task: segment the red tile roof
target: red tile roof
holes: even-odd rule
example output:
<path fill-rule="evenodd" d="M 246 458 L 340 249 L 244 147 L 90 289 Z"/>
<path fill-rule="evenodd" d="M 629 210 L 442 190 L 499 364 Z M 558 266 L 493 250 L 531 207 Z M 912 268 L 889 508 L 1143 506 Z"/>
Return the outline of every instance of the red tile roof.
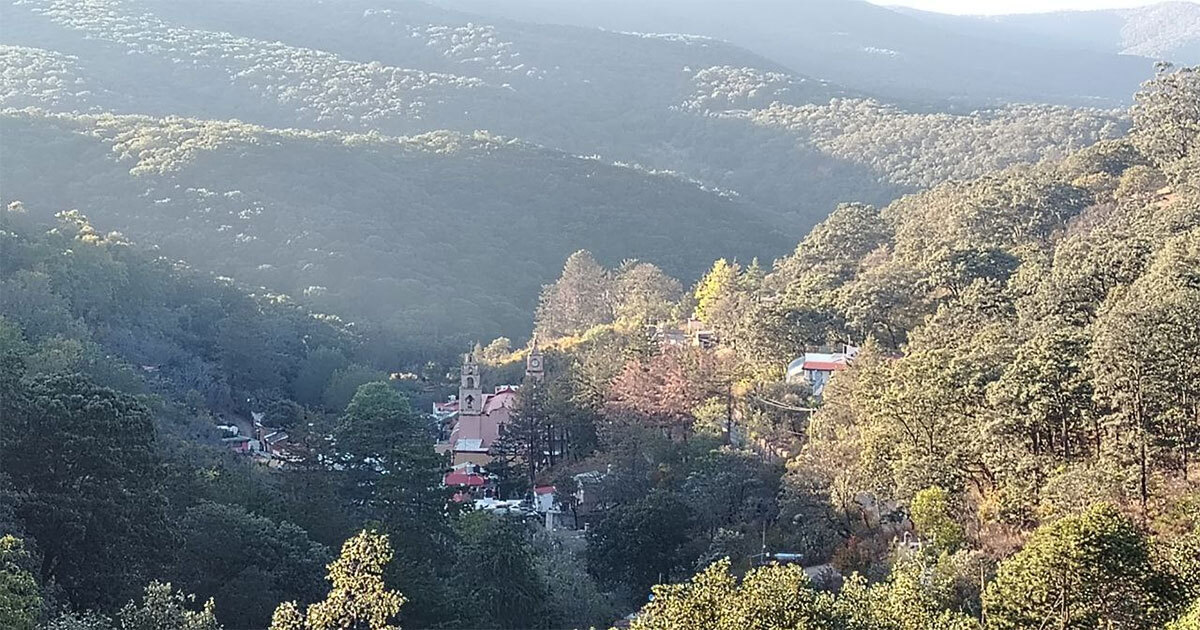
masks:
<path fill-rule="evenodd" d="M 809 370 L 832 371 L 836 371 L 846 369 L 849 365 L 843 361 L 839 362 L 833 361 L 820 361 L 808 360 L 803 363 L 803 369 Z"/>
<path fill-rule="evenodd" d="M 500 427 L 510 419 L 510 411 L 518 393 L 515 387 L 499 387 L 497 393 L 485 395 L 483 414 L 476 416 L 458 416 L 449 437 L 451 448 L 456 451 L 487 452 L 495 440 L 499 438 Z M 465 448 L 459 448 L 460 443 Z"/>
<path fill-rule="evenodd" d="M 501 408 L 511 408 L 515 400 L 517 392 L 515 388 L 508 387 L 504 388 L 498 388 L 497 393 L 485 397 L 483 408 L 485 415 Z"/>
<path fill-rule="evenodd" d="M 461 471 L 454 471 L 445 475 L 443 482 L 445 486 L 483 486 L 486 480 L 478 474 Z"/>

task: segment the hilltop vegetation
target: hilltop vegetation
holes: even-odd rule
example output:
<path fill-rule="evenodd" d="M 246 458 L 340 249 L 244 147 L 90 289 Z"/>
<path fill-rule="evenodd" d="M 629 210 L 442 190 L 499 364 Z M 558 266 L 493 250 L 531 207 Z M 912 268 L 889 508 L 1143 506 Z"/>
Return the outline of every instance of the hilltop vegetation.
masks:
<path fill-rule="evenodd" d="M 894 191 L 905 191 L 933 186 L 942 182 L 978 176 L 1014 164 L 1053 160 L 1097 141 L 1118 137 L 1125 123 L 1112 113 L 1047 106 L 1012 106 L 960 115 L 911 113 L 870 100 L 834 100 L 823 106 L 794 106 L 777 102 L 747 114 L 756 125 L 784 129 L 819 149 L 849 163 L 866 167 Z M 871 199 L 867 190 L 855 200 Z"/>
<path fill-rule="evenodd" d="M 1183 64 L 1200 63 L 1200 7 L 1192 2 L 1167 1 L 1146 6 L 1115 10 L 1062 12 L 1043 14 L 1003 16 L 987 20 L 1025 31 L 1034 36 L 1081 44 L 1099 50 L 1166 60 Z"/>
<path fill-rule="evenodd" d="M 1191 193 L 1196 128 L 1190 110 L 1196 71 L 1187 69 L 1161 75 L 1140 99 L 1134 115 L 1142 126 L 1126 138 L 1100 143 L 1056 162 L 1014 167 L 975 179 L 946 183 L 878 209 L 858 203 L 840 206 L 802 241 L 793 254 L 779 261 L 760 283 L 771 299 L 754 301 L 781 320 L 814 322 L 813 327 L 792 340 L 795 345 L 874 337 L 891 348 L 902 348 L 908 331 L 960 299 L 1005 299 L 1011 306 L 988 305 L 1011 317 L 1047 317 L 1047 312 L 1022 310 L 1053 307 L 1078 325 L 1089 324 L 1113 285 L 1132 281 L 1145 269 L 1154 252 L 1173 237 L 1191 229 L 1196 201 Z M 800 349 L 783 345 L 773 352 L 762 346 L 745 354 L 762 365 L 778 365 Z M 1073 293 L 1089 286 L 1089 274 L 1117 274 L 1095 286 L 1086 294 Z M 1063 299 L 1044 283 L 1069 281 L 1061 290 L 1071 290 L 1070 299 Z M 1092 255 L 1105 257 L 1113 263 L 1087 262 Z M 1085 269 L 1059 270 L 1056 266 L 1082 265 Z"/>

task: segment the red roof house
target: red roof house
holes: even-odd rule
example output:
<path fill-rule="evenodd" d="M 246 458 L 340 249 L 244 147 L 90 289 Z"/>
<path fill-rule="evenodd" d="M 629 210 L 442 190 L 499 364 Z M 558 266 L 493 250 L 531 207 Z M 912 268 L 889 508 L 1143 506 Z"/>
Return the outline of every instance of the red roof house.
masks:
<path fill-rule="evenodd" d="M 467 470 L 454 470 L 444 476 L 443 483 L 447 486 L 457 486 L 480 487 L 486 484 L 486 479 L 480 474 L 476 472 Z"/>

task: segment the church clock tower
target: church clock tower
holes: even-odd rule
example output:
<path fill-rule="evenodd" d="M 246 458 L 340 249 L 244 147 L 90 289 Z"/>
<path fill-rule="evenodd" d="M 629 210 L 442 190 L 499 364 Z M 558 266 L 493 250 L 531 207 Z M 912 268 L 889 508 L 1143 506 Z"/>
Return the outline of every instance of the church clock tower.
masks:
<path fill-rule="evenodd" d="M 461 378 L 459 392 L 459 416 L 468 416 L 481 415 L 484 403 L 478 365 L 473 354 L 468 352 L 464 357 L 461 369 Z"/>
<path fill-rule="evenodd" d="M 535 332 L 532 338 L 529 352 L 526 359 L 526 378 L 535 382 L 541 382 L 544 378 L 544 358 L 537 344 L 537 336 Z"/>

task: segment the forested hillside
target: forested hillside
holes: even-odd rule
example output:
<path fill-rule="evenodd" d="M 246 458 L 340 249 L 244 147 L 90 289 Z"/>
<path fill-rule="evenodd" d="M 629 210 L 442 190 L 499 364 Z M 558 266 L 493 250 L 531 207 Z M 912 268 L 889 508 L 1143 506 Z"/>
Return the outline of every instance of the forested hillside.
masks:
<path fill-rule="evenodd" d="M 34 220 L 19 204 L 4 210 L 0 235 L 0 352 L 4 362 L 0 389 L 0 531 L 4 532 L 0 619 L 6 627 L 21 628 L 28 604 L 44 619 L 68 610 L 116 610 L 155 578 L 208 595 L 223 593 L 222 618 L 235 628 L 262 625 L 281 597 L 309 600 L 322 592 L 321 578 L 331 545 L 340 544 L 343 532 L 308 525 L 308 532 L 294 524 L 310 499 L 223 448 L 216 423 L 249 424 L 250 410 L 266 410 L 271 425 L 288 428 L 319 419 L 324 406 L 343 407 L 360 383 L 382 377 L 381 371 L 352 361 L 371 361 L 361 338 L 330 318 L 316 317 L 274 296 L 255 296 L 132 244 L 118 235 L 98 233 L 79 213 L 64 213 L 53 227 Z M 43 590 L 11 590 L 10 573 L 29 569 Z M 292 399 L 310 403 L 312 411 L 303 411 Z"/>
<path fill-rule="evenodd" d="M 552 536 L 533 537 L 522 522 L 460 512 L 441 483 L 446 464 L 433 450 L 434 432 L 420 408 L 442 393 L 447 366 L 430 363 L 412 380 L 389 380 L 386 370 L 411 342 L 345 325 L 336 318 L 303 310 L 279 295 L 255 295 L 113 234 L 101 234 L 79 212 L 62 213 L 53 224 L 42 223 L 16 203 L 0 214 L 0 604 L 0 626 L 22 630 L 39 627 L 67 630 L 277 628 L 293 615 L 394 614 L 402 607 L 406 627 L 579 627 L 604 624 L 620 615 L 608 596 L 600 593 L 579 559 Z M 287 459 L 265 460 L 231 451 L 218 424 L 250 428 L 252 422 L 289 435 Z M 340 607 L 349 593 L 358 602 L 350 613 Z M 490 569 L 493 554 L 508 554 Z"/>
<path fill-rule="evenodd" d="M 770 271 L 721 260 L 672 311 L 670 281 L 624 268 L 608 275 L 578 255 L 569 259 L 559 282 L 545 292 L 539 317 L 543 337 L 557 337 L 580 383 L 607 382 L 597 459 L 608 464 L 614 503 L 589 537 L 597 577 L 613 580 L 612 556 L 620 557 L 635 594 L 659 571 L 677 580 L 704 568 L 686 583 L 661 585 L 633 623 L 634 628 L 737 627 L 766 622 L 772 627 L 891 628 L 1191 628 L 1196 616 L 1200 507 L 1195 466 L 1200 443 L 1200 143 L 1200 72 L 1186 68 L 1161 74 L 1138 95 L 1131 135 L 1077 152 L 1064 160 L 941 185 L 880 209 L 858 203 L 840 206 Z M 677 318 L 681 310 L 701 320 L 719 340 L 715 350 L 642 345 L 639 321 Z M 816 397 L 803 380 L 779 382 L 792 358 L 847 343 L 863 347 Z M 703 464 L 688 459 L 688 443 L 703 436 L 730 444 L 708 454 L 725 460 L 716 486 Z M 675 557 L 661 557 L 664 532 L 640 540 L 641 519 L 694 526 L 693 535 L 671 539 Z M 579 299 L 589 286 L 613 282 L 618 308 Z M 764 550 L 786 564 L 755 568 Z M 675 439 L 670 447 L 647 436 L 659 430 Z"/>
<path fill-rule="evenodd" d="M 848 113 L 887 108 L 913 151 L 940 134 L 973 126 L 972 117 L 948 120 L 864 101 L 860 93 L 792 72 L 775 62 L 720 41 L 698 37 L 625 34 L 574 27 L 528 24 L 452 12 L 415 2 L 171 2 L 96 0 L 80 3 L 39 1 L 6 6 L 5 43 L 22 47 L 6 49 L 6 106 L 34 105 L 60 111 L 91 110 L 243 120 L 267 126 L 374 131 L 395 135 L 443 129 L 471 132 L 479 128 L 575 153 L 678 171 L 810 223 L 830 204 L 849 199 L 883 203 L 914 186 L 894 177 L 890 165 L 867 161 L 836 146 L 837 137 L 852 135 L 861 123 Z M 1013 120 L 1009 111 L 979 117 L 1008 121 L 1003 143 L 975 151 L 1000 165 L 1037 158 L 1103 137 L 1113 116 L 1100 112 L 1032 108 L 1023 114 L 1056 119 L 1050 127 L 1071 130 L 1062 137 Z M 730 120 L 726 110 L 761 110 L 776 102 L 791 106 L 816 106 L 787 135 Z M 933 154 L 938 167 L 955 161 L 944 153 Z M 838 107 L 829 103 L 834 97 L 855 99 Z M 1136 78 L 1151 72 L 1148 63 Z"/>
<path fill-rule="evenodd" d="M 827 81 L 805 77 L 729 43 L 699 37 L 642 35 L 482 18 L 415 2 L 158 2 L 151 0 L 26 1 L 3 5 L 0 90 L 6 146 L 4 200 L 21 200 L 39 217 L 78 207 L 101 227 L 161 246 L 166 253 L 248 284 L 286 293 L 318 310 L 372 319 L 398 331 L 452 343 L 523 331 L 538 290 L 566 254 L 585 246 L 611 265 L 636 256 L 690 281 L 715 257 L 772 259 L 836 203 L 849 200 L 881 204 L 924 186 L 1044 159 L 1119 135 L 1128 123 L 1119 112 L 1035 104 L 946 112 L 877 100 Z"/>
<path fill-rule="evenodd" d="M 610 262 L 636 256 L 654 260 L 685 278 L 704 268 L 713 251 L 746 257 L 784 251 L 790 224 L 728 195 L 679 178 L 567 155 L 483 133 L 438 132 L 409 137 L 269 130 L 240 123 L 170 118 L 47 115 L 20 111 L 0 118 L 7 150 L 1 173 L 6 197 L 24 200 L 32 213 L 46 217 L 62 209 L 80 208 L 107 227 L 162 247 L 165 252 L 239 281 L 290 295 L 320 311 L 365 318 L 411 339 L 463 344 L 485 335 L 514 334 L 525 329 L 539 288 L 567 254 L 585 245 Z"/>

